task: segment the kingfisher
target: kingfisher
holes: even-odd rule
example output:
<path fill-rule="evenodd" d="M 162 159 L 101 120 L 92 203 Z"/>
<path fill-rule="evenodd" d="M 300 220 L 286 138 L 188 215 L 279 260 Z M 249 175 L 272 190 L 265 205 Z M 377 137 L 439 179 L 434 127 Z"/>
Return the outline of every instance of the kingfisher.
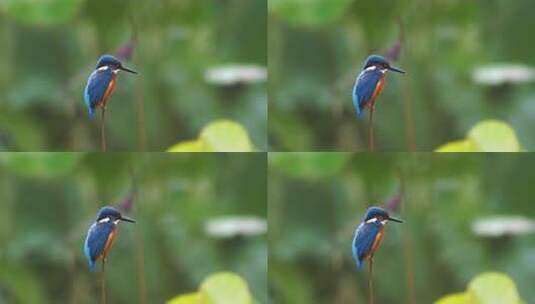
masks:
<path fill-rule="evenodd" d="M 122 215 L 115 207 L 106 206 L 101 208 L 97 214 L 96 221 L 91 226 L 88 231 L 84 246 L 84 253 L 88 261 L 89 267 L 91 271 L 95 271 L 95 264 L 98 259 L 102 259 L 105 264 L 107 255 L 109 252 L 117 235 L 117 226 L 120 221 L 135 223 L 135 220 L 129 218 Z"/>
<path fill-rule="evenodd" d="M 373 206 L 368 208 L 362 223 L 357 228 L 354 233 L 352 245 L 352 253 L 356 263 L 357 271 L 361 268 L 362 264 L 365 259 L 372 259 L 375 252 L 378 248 L 384 235 L 384 226 L 388 221 L 392 221 L 402 223 L 401 220 L 391 217 L 385 209 Z"/>
<path fill-rule="evenodd" d="M 137 74 L 136 71 L 124 67 L 120 61 L 113 56 L 107 54 L 100 57 L 97 63 L 96 69 L 91 74 L 88 79 L 84 92 L 85 103 L 88 109 L 90 118 L 93 118 L 95 114 L 95 110 L 100 107 L 105 110 L 107 103 L 115 88 L 117 75 L 119 71 L 125 71 L 130 73 Z"/>
<path fill-rule="evenodd" d="M 405 71 L 391 66 L 385 58 L 379 55 L 370 55 L 366 61 L 363 69 L 356 79 L 353 89 L 353 104 L 356 110 L 357 118 L 361 118 L 364 108 L 367 107 L 373 111 L 376 99 L 382 90 L 385 82 L 385 76 L 388 70 L 404 74 Z"/>

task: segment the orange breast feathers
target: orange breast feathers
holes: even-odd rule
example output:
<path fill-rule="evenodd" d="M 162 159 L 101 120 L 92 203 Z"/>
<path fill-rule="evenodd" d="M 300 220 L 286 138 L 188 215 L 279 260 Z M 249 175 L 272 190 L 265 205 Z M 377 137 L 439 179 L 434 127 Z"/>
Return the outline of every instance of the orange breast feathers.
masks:
<path fill-rule="evenodd" d="M 105 107 L 109 98 L 112 94 L 115 89 L 116 83 L 117 74 L 113 72 L 111 80 L 106 91 L 102 100 L 99 104 L 98 106 Z"/>
<path fill-rule="evenodd" d="M 114 224 L 114 226 L 107 240 L 103 251 L 99 257 L 97 259 L 101 257 L 104 259 L 106 259 L 108 253 L 112 246 L 115 239 L 117 235 L 117 228 Z"/>
<path fill-rule="evenodd" d="M 374 253 L 378 248 L 379 247 L 383 237 L 384 233 L 384 226 L 383 226 L 378 233 L 372 245 L 372 247 L 369 254 L 367 255 L 370 256 L 374 254 Z"/>
<path fill-rule="evenodd" d="M 385 75 L 383 74 L 378 82 L 374 91 L 370 102 L 372 106 L 375 102 L 376 99 L 382 90 L 384 85 L 385 79 Z"/>

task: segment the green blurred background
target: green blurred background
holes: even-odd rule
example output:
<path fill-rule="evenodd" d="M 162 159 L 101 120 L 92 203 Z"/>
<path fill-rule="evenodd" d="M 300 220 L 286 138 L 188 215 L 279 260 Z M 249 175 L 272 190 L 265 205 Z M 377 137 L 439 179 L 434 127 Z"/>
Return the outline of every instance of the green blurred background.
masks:
<path fill-rule="evenodd" d="M 355 0 L 270 0 L 269 4 L 268 23 L 269 95 L 269 149 L 275 151 L 308 151 L 329 150 L 358 151 L 367 150 L 367 117 L 356 120 L 351 95 L 353 84 L 367 56 L 372 53 L 400 55 L 392 63 L 408 71 L 405 75 L 390 73 L 384 90 L 378 101 L 374 117 L 376 149 L 384 151 L 430 151 L 449 141 L 462 138 L 471 127 L 482 119 L 498 119 L 511 124 L 516 131 L 522 145 L 528 150 L 535 148 L 535 137 L 531 135 L 535 125 L 535 88 L 534 84 L 535 42 L 530 38 L 535 22 L 530 13 L 535 9 L 535 2 L 528 0 L 463 1 L 395 0 L 359 1 Z M 481 75 L 495 80 L 476 80 L 473 74 L 478 67 L 492 66 L 497 64 L 508 64 L 495 71 L 482 70 Z M 512 68 L 511 63 L 520 65 Z"/>
<path fill-rule="evenodd" d="M 269 275 L 270 297 L 273 303 L 367 303 L 367 267 L 357 273 L 351 251 L 352 236 L 368 205 L 390 205 L 397 198 L 401 198 L 400 209 L 392 213 L 404 220 L 404 224 L 388 223 L 381 247 L 375 255 L 374 282 L 376 303 L 431 303 L 447 294 L 464 291 L 469 281 L 478 274 L 488 271 L 499 271 L 508 274 L 515 282 L 519 292 L 525 303 L 535 303 L 533 284 L 535 280 L 535 213 L 533 206 L 535 172 L 526 169 L 535 166 L 535 155 L 504 154 L 446 154 L 400 153 L 396 154 L 292 153 L 270 153 L 268 170 L 269 256 Z M 472 225 L 477 221 L 490 221 L 493 216 L 523 216 L 530 225 L 531 234 L 511 231 L 501 236 L 491 237 L 481 232 L 475 233 Z M 502 221 L 493 221 L 501 232 L 512 228 Z M 398 196 L 402 179 L 405 194 Z M 517 218 L 514 223 L 521 226 Z"/>
<path fill-rule="evenodd" d="M 267 303 L 267 241 L 265 231 L 253 231 L 234 221 L 235 235 L 223 236 L 207 232 L 206 224 L 228 216 L 254 216 L 261 223 L 266 221 L 266 156 L 260 153 L 240 154 L 189 154 L 139 153 L 91 154 L 69 153 L 2 153 L 0 157 L 0 303 L 97 303 L 100 296 L 100 273 L 89 271 L 83 252 L 83 246 L 87 231 L 100 207 L 106 204 L 123 206 L 131 188 L 133 175 L 137 185 L 133 205 L 127 215 L 137 220 L 137 224 L 120 224 L 118 237 L 108 257 L 107 271 L 108 303 L 163 303 L 176 295 L 196 291 L 200 283 L 213 272 L 231 271 L 241 275 L 248 284 L 254 298 L 261 303 Z"/>
<path fill-rule="evenodd" d="M 229 65 L 253 65 L 265 70 L 267 62 L 266 49 L 267 5 L 265 0 L 215 0 L 211 1 L 183 0 L 148 1 L 136 0 L 57 0 L 39 1 L 3 0 L 0 4 L 0 150 L 36 151 L 99 150 L 99 119 L 89 120 L 83 99 L 83 92 L 87 78 L 93 70 L 100 55 L 107 53 L 129 57 L 124 64 L 138 71 L 140 75 L 120 74 L 116 91 L 110 101 L 107 114 L 109 149 L 131 151 L 138 150 L 161 151 L 180 141 L 194 139 L 206 124 L 217 119 L 231 119 L 244 126 L 258 149 L 266 150 L 267 106 L 265 79 L 253 81 L 231 67 L 229 72 L 240 79 L 231 83 L 207 80 L 206 73 L 214 68 Z"/>

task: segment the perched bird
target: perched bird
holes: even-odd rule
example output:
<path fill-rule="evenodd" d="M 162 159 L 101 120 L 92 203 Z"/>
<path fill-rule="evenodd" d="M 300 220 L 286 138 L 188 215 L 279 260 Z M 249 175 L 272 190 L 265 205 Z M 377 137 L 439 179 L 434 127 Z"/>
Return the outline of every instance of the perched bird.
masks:
<path fill-rule="evenodd" d="M 356 111 L 357 117 L 361 117 L 363 112 L 364 108 L 374 109 L 375 102 L 384 85 L 386 72 L 389 70 L 401 73 L 405 73 L 405 71 L 391 66 L 387 60 L 381 56 L 377 55 L 370 55 L 365 62 L 364 68 L 357 78 L 353 87 L 353 104 Z"/>
<path fill-rule="evenodd" d="M 85 103 L 88 109 L 90 118 L 93 118 L 95 114 L 95 110 L 100 107 L 105 109 L 108 100 L 115 89 L 117 73 L 122 70 L 131 73 L 138 74 L 134 71 L 122 66 L 122 63 L 114 57 L 110 55 L 102 55 L 99 59 L 95 70 L 91 74 L 88 79 L 88 81 L 84 91 L 84 95 Z"/>
<path fill-rule="evenodd" d="M 123 221 L 135 223 L 135 221 L 122 215 L 117 209 L 109 206 L 105 206 L 98 211 L 96 221 L 91 226 L 88 231 L 84 246 L 84 253 L 87 258 L 90 270 L 94 272 L 96 260 L 101 259 L 105 264 L 107 255 L 112 246 L 117 234 L 117 225 L 119 221 Z"/>
<path fill-rule="evenodd" d="M 392 221 L 402 223 L 402 221 L 398 219 L 389 216 L 388 212 L 381 208 L 372 206 L 367 210 L 363 221 L 354 232 L 352 247 L 353 258 L 355 259 L 357 270 L 359 270 L 364 260 L 368 258 L 372 259 L 375 252 L 378 248 L 384 235 L 384 226 L 388 221 Z"/>

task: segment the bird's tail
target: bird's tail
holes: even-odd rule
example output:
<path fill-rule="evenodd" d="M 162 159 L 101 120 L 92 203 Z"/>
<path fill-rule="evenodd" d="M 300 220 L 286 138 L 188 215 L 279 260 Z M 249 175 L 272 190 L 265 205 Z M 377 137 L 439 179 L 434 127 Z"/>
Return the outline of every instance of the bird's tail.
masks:
<path fill-rule="evenodd" d="M 94 272 L 95 270 L 95 261 L 94 261 L 90 259 L 88 261 L 89 268 L 91 272 Z"/>
<path fill-rule="evenodd" d="M 364 113 L 363 109 L 360 108 L 360 105 L 357 107 L 356 114 L 357 119 L 361 119 L 363 116 L 363 111 Z"/>
<path fill-rule="evenodd" d="M 90 271 L 95 271 L 95 260 L 92 259 L 89 246 L 89 233 L 84 244 L 84 249 L 83 247 L 84 255 L 86 256 L 88 263 Z"/>
<path fill-rule="evenodd" d="M 362 116 L 363 110 L 364 107 L 360 103 L 358 95 L 356 93 L 356 83 L 355 86 L 353 90 L 352 101 L 353 99 L 353 105 L 355 109 L 356 115 L 356 116 L 359 120 Z"/>
<path fill-rule="evenodd" d="M 88 107 L 88 111 L 89 117 L 90 119 L 94 119 L 95 115 L 95 109 L 91 107 Z"/>
<path fill-rule="evenodd" d="M 362 266 L 362 260 L 361 262 L 360 258 L 356 258 L 355 260 L 356 264 L 356 270 L 359 271 L 360 271 L 360 270 Z"/>

